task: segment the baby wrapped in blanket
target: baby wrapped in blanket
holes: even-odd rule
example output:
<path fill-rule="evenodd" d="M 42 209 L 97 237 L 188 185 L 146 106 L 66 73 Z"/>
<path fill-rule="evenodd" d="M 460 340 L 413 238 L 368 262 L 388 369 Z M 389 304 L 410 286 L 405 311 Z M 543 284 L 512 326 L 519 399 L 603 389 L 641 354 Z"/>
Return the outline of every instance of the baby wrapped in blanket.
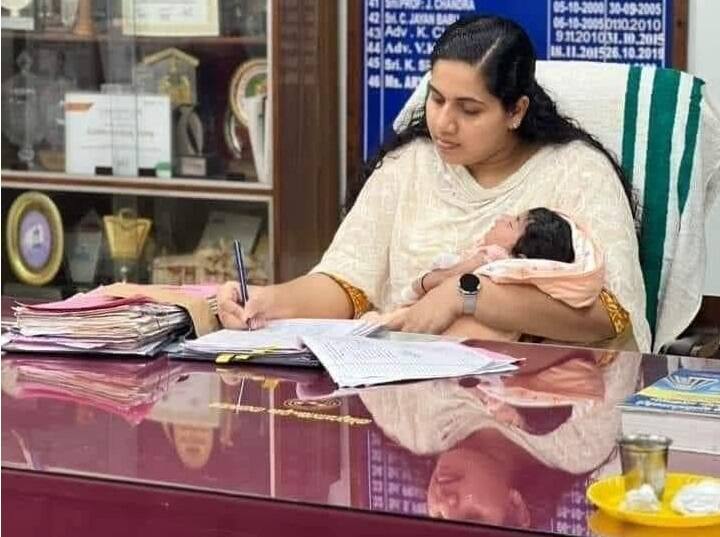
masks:
<path fill-rule="evenodd" d="M 408 306 L 420 299 L 426 292 L 426 278 L 439 269 L 450 269 L 454 276 L 458 267 L 469 267 L 462 272 L 473 272 L 480 276 L 486 276 L 496 283 L 528 284 L 534 285 L 554 299 L 559 300 L 574 308 L 589 307 L 596 299 L 604 286 L 604 261 L 602 252 L 583 229 L 564 215 L 546 208 L 535 208 L 516 216 L 502 215 L 496 219 L 492 228 L 471 247 L 459 254 L 445 253 L 434 259 L 430 271 L 420 274 L 402 293 L 403 305 Z M 482 325 L 470 316 L 462 316 L 444 334 L 485 339 L 518 340 L 522 334 L 499 331 Z"/>

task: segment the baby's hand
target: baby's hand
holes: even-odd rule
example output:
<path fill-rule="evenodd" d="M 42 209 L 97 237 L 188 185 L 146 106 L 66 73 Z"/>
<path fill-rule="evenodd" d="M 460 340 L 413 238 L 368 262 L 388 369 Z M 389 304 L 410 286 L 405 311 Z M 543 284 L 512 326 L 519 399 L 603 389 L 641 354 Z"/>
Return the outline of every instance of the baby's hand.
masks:
<path fill-rule="evenodd" d="M 406 307 L 401 307 L 386 313 L 382 314 L 376 311 L 371 311 L 364 314 L 360 319 L 367 322 L 385 326 L 392 322 L 395 319 L 401 317 L 408 308 Z"/>

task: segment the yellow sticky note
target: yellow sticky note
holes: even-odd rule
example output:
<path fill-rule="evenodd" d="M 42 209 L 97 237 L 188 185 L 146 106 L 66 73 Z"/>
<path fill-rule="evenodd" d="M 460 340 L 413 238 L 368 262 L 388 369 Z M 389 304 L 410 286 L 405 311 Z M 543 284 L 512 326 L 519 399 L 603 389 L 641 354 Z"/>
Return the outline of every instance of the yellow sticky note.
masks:
<path fill-rule="evenodd" d="M 215 363 L 220 364 L 226 364 L 231 362 L 234 356 L 234 354 L 230 353 L 221 353 L 216 356 Z"/>

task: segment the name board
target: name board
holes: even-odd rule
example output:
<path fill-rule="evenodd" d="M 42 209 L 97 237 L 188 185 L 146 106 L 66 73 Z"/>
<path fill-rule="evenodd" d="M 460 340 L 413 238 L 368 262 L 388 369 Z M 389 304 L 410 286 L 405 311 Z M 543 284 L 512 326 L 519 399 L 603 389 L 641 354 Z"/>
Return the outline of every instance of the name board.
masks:
<path fill-rule="evenodd" d="M 460 18 L 474 13 L 495 14 L 515 20 L 529 33 L 539 59 L 592 61 L 667 66 L 670 62 L 673 0 L 414 0 L 365 0 L 364 23 L 364 89 L 363 152 L 365 160 L 375 151 L 390 128 L 393 120 L 422 77 L 430 68 L 429 58 L 436 40 L 448 26 Z"/>

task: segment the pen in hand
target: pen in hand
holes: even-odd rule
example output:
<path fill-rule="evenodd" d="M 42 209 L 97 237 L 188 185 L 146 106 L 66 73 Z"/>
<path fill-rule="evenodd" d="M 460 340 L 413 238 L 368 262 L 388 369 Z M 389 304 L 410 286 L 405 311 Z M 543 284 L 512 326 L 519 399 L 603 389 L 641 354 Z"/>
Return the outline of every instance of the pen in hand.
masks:
<path fill-rule="evenodd" d="M 247 280 L 247 275 L 243 255 L 242 245 L 239 240 L 234 240 L 233 242 L 236 265 L 240 290 L 240 305 L 245 307 L 249 299 Z M 252 329 L 248 321 L 248 329 Z"/>

